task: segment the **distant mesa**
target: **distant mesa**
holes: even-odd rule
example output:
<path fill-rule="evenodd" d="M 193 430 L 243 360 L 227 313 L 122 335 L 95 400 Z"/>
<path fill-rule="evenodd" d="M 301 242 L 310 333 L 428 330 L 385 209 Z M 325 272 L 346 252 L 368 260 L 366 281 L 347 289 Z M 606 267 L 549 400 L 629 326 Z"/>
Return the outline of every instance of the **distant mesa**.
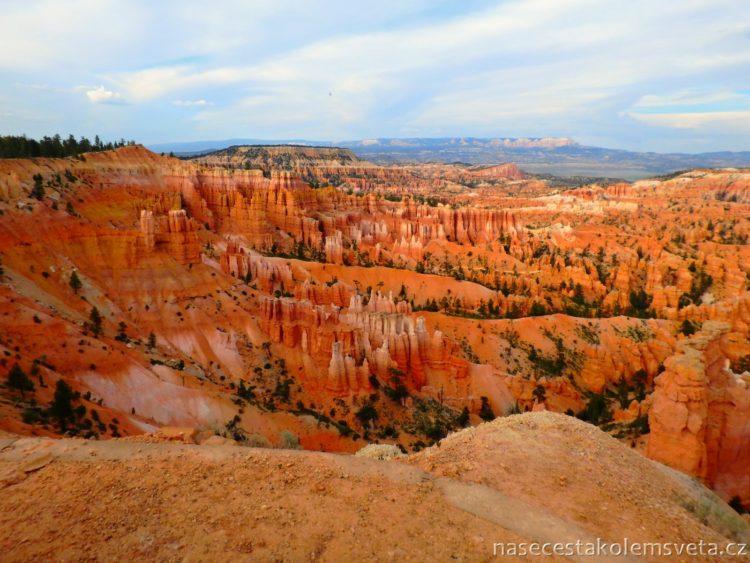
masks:
<path fill-rule="evenodd" d="M 236 139 L 153 145 L 149 147 L 156 152 L 174 153 L 180 156 L 193 156 L 242 145 L 288 145 L 350 149 L 361 159 L 378 164 L 423 163 L 427 162 L 448 163 L 461 162 L 474 165 L 490 165 L 502 162 L 513 162 L 530 173 L 569 177 L 602 177 L 634 180 L 698 168 L 750 167 L 750 152 L 718 152 L 698 154 L 672 154 L 646 153 L 581 145 L 568 137 L 504 137 L 486 138 L 464 137 L 447 137 L 443 138 L 374 138 L 335 142 L 293 139 L 272 141 L 256 139 Z"/>

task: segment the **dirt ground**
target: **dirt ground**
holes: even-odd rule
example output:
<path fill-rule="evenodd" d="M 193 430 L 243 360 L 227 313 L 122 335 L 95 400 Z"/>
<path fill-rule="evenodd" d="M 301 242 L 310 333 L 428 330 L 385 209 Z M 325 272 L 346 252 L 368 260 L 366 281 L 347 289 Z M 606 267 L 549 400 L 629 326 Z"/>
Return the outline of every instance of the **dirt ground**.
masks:
<path fill-rule="evenodd" d="M 728 541 L 729 536 L 747 534 L 747 525 L 723 511 L 726 506 L 704 488 L 633 453 L 595 428 L 560 415 L 533 413 L 500 420 L 450 436 L 438 446 L 399 462 L 313 452 L 120 440 L 92 441 L 0 436 L 0 560 L 115 561 L 127 560 L 170 561 L 392 561 L 491 561 L 495 542 L 622 540 L 622 536 L 653 541 Z M 708 526 L 686 507 L 692 504 L 711 506 L 711 516 L 701 513 Z"/>

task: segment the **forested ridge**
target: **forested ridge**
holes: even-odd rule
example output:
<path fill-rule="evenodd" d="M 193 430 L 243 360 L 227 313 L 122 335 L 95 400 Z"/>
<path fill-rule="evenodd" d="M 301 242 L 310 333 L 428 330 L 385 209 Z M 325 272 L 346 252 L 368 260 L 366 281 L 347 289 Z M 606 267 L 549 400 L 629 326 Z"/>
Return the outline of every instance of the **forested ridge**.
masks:
<path fill-rule="evenodd" d="M 51 137 L 46 135 L 39 140 L 23 136 L 0 136 L 0 158 L 27 158 L 40 157 L 61 158 L 75 156 L 87 152 L 110 150 L 128 145 L 135 145 L 135 141 L 127 141 L 123 139 L 113 142 L 102 142 L 98 135 L 92 141 L 83 136 L 78 139 L 71 135 L 64 139 L 57 134 Z"/>

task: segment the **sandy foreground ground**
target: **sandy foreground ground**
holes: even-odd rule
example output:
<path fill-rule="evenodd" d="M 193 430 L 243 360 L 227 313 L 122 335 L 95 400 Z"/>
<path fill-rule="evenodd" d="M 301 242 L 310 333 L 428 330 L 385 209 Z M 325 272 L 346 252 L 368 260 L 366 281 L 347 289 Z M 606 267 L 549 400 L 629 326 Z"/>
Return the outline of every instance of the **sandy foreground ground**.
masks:
<path fill-rule="evenodd" d="M 703 487 L 633 452 L 594 428 L 559 414 L 535 413 L 503 419 L 450 436 L 439 445 L 412 457 L 389 461 L 314 452 L 121 440 L 93 441 L 0 436 L 0 559 L 4 561 L 53 560 L 322 561 L 449 560 L 492 561 L 495 542 L 563 542 L 634 539 L 644 541 L 715 541 L 721 543 L 748 536 L 748 526 Z M 594 560 L 575 556 L 542 559 Z M 689 560 L 716 560 L 706 555 Z M 595 560 L 629 560 L 600 557 Z"/>

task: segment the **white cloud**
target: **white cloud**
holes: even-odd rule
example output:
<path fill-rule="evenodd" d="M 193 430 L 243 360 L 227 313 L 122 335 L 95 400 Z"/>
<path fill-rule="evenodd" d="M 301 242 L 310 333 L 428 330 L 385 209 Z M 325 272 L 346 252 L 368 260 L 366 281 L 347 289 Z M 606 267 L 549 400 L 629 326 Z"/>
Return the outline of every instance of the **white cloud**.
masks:
<path fill-rule="evenodd" d="M 122 102 L 122 96 L 117 92 L 108 90 L 100 85 L 100 86 L 87 90 L 86 95 L 92 103 L 117 103 Z"/>
<path fill-rule="evenodd" d="M 144 13 L 141 6 L 135 5 L 126 6 L 116 0 L 70 0 L 62 3 L 52 0 L 27 0 L 23 2 L 3 2 L 0 23 L 0 34 L 5 44 L 13 47 L 0 50 L 0 69 L 10 69 L 21 72 L 51 70 L 61 67 L 68 71 L 78 68 L 87 63 L 95 67 L 105 61 L 126 61 L 128 57 L 124 46 L 130 43 L 144 25 Z"/>
<path fill-rule="evenodd" d="M 720 130 L 724 133 L 732 132 L 737 133 L 750 133 L 750 111 L 728 111 L 725 112 L 650 113 L 646 114 L 634 112 L 628 114 L 633 118 L 648 125 L 702 131 L 711 131 Z"/>
<path fill-rule="evenodd" d="M 694 105 L 742 101 L 748 99 L 748 97 L 737 92 L 724 90 L 716 92 L 705 92 L 695 88 L 692 88 L 664 95 L 644 95 L 631 107 L 636 108 L 654 108 L 696 106 Z"/>
<path fill-rule="evenodd" d="M 181 92 L 200 87 L 216 87 L 227 86 L 243 82 L 252 78 L 252 70 L 248 68 L 222 67 L 198 70 L 188 65 L 171 66 L 152 68 L 134 72 L 115 73 L 107 76 L 108 80 L 126 93 L 128 99 L 136 101 L 148 101 L 162 97 L 172 92 Z"/>
<path fill-rule="evenodd" d="M 200 107 L 213 106 L 213 103 L 203 99 L 198 99 L 196 100 L 176 100 L 172 101 L 172 104 L 178 107 Z"/>

